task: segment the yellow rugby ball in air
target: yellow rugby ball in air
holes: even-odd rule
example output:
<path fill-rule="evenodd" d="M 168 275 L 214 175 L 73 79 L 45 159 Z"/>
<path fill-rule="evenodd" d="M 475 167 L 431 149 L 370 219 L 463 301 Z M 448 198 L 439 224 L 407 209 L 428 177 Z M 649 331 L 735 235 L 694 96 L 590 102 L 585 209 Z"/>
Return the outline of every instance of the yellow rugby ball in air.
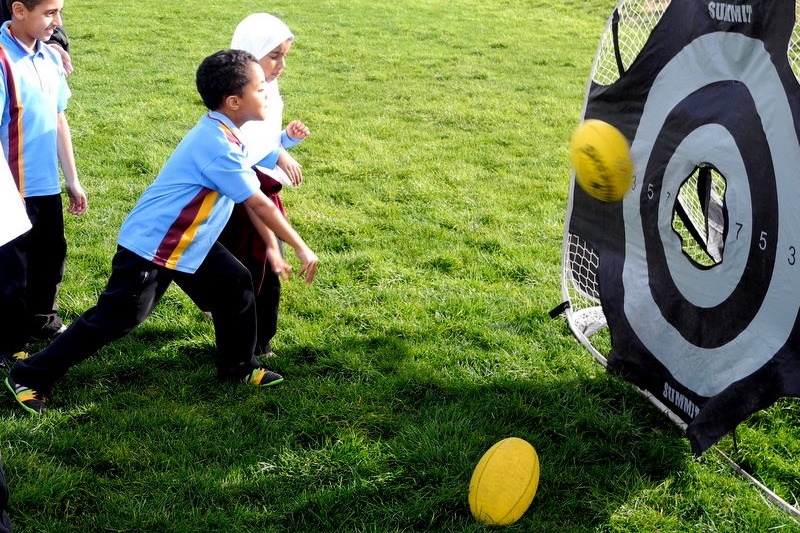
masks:
<path fill-rule="evenodd" d="M 588 119 L 581 123 L 574 131 L 570 141 L 569 150 L 571 162 L 575 170 L 576 181 L 590 196 L 605 202 L 621 201 L 631 187 L 633 178 L 633 166 L 627 139 L 617 128 L 606 122 L 595 119 Z"/>
<path fill-rule="evenodd" d="M 491 526 L 509 525 L 517 521 L 529 507 L 535 495 L 538 486 L 540 467 L 537 453 L 531 444 L 521 438 L 511 437 L 497 442 L 482 456 L 472 475 L 469 488 L 469 504 L 472 514 L 478 521 Z"/>

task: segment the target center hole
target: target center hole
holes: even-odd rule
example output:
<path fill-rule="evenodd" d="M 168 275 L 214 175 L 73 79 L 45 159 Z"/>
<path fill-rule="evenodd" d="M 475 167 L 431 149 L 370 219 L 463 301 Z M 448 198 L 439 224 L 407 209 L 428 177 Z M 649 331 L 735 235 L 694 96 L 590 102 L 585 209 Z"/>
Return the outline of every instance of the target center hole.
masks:
<path fill-rule="evenodd" d="M 681 185 L 673 207 L 672 227 L 681 239 L 683 253 L 700 268 L 710 268 L 723 262 L 724 238 L 727 232 L 727 212 L 725 204 L 726 178 L 710 164 L 702 163 L 697 166 Z"/>

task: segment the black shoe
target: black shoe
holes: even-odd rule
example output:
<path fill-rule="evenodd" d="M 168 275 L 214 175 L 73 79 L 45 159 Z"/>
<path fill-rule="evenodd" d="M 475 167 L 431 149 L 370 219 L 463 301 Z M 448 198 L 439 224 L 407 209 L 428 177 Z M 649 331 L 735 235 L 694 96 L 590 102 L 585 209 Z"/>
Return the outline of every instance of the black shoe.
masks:
<path fill-rule="evenodd" d="M 275 372 L 270 371 L 264 367 L 257 367 L 245 376 L 242 378 L 242 382 L 252 386 L 263 387 L 273 386 L 283 382 L 284 380 L 283 376 Z"/>
<path fill-rule="evenodd" d="M 36 390 L 15 382 L 10 376 L 5 379 L 5 384 L 14 396 L 15 400 L 28 412 L 35 415 L 39 415 L 45 411 L 45 399 Z"/>

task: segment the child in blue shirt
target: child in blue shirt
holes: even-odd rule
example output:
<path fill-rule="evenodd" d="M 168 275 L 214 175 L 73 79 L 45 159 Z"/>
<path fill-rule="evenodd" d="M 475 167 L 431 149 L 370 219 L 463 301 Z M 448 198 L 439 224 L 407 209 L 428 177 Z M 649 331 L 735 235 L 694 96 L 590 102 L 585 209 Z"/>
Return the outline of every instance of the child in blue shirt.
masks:
<path fill-rule="evenodd" d="M 67 248 L 65 236 L 59 165 L 63 174 L 69 201 L 68 212 L 78 216 L 88 208 L 86 195 L 78 179 L 69 127 L 65 113 L 70 92 L 60 55 L 45 43 L 61 23 L 62 0 L 17 0 L 9 2 L 13 18 L 0 27 L 0 142 L 19 193 L 23 198 L 33 229 L 0 248 L 0 264 L 6 265 L 0 285 L 0 365 L 6 364 L 24 355 L 28 340 L 49 340 L 63 330 L 63 323 L 57 313 L 56 295 L 63 276 Z"/>
<path fill-rule="evenodd" d="M 280 375 L 261 366 L 255 358 L 256 328 L 255 298 L 250 273 L 217 240 L 236 202 L 244 205 L 259 233 L 268 239 L 273 233 L 293 247 L 302 264 L 298 274 L 309 284 L 315 276 L 319 259 L 281 215 L 277 207 L 259 190 L 259 182 L 248 163 L 238 127 L 249 120 L 262 120 L 267 111 L 264 72 L 252 55 L 240 50 L 223 50 L 204 59 L 197 71 L 196 84 L 204 103 L 210 110 L 179 144 L 153 183 L 148 187 L 122 225 L 109 281 L 95 306 L 84 313 L 46 349 L 15 364 L 5 382 L 17 400 L 30 413 L 41 413 L 54 383 L 71 368 L 107 344 L 135 329 L 150 313 L 173 280 L 201 308 L 212 312 L 216 338 L 216 362 L 221 380 L 239 381 L 256 386 L 270 386 L 284 381 Z"/>

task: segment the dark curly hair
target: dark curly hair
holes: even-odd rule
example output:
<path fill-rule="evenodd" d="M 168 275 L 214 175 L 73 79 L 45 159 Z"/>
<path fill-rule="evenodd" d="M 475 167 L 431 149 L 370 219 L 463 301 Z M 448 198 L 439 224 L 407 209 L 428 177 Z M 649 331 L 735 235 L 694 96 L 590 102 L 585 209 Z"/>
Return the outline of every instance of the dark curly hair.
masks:
<path fill-rule="evenodd" d="M 197 89 L 206 107 L 210 110 L 216 110 L 220 108 L 227 97 L 233 95 L 241 95 L 248 81 L 248 66 L 252 63 L 257 63 L 256 58 L 248 52 L 241 50 L 228 49 L 219 51 L 205 58 L 198 68 L 196 75 L 196 83 Z"/>
<path fill-rule="evenodd" d="M 40 4 L 44 0 L 6 0 L 6 4 L 8 7 L 9 12 L 11 12 L 11 7 L 14 2 L 20 2 L 30 11 Z"/>

